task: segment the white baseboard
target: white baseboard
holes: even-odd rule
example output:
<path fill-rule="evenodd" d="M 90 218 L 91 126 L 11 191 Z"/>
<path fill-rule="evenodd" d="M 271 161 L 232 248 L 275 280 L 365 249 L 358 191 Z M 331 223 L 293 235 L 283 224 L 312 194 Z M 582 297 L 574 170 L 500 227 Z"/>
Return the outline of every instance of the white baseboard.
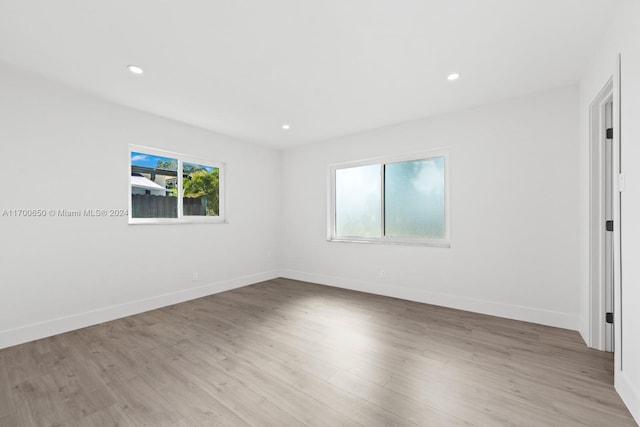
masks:
<path fill-rule="evenodd" d="M 590 337 L 590 328 L 589 324 L 588 319 L 581 319 L 580 324 L 578 331 L 579 332 L 581 337 L 585 343 L 588 347 L 595 348 L 592 343 Z M 597 349 L 601 350 L 605 350 L 603 349 L 597 348 Z"/>
<path fill-rule="evenodd" d="M 218 293 L 279 277 L 279 272 L 274 270 L 235 278 L 187 289 L 111 306 L 36 323 L 8 330 L 0 331 L 0 349 L 62 333 L 105 322 L 159 308 Z"/>
<path fill-rule="evenodd" d="M 628 378 L 622 370 L 615 373 L 615 388 L 637 423 L 640 425 L 640 390 L 637 389 Z"/>
<path fill-rule="evenodd" d="M 281 277 L 375 294 L 441 306 L 528 322 L 574 330 L 578 330 L 579 324 L 579 319 L 577 315 L 516 305 L 512 305 L 450 294 L 432 292 L 416 289 L 346 278 L 297 271 L 285 269 L 280 271 Z"/>

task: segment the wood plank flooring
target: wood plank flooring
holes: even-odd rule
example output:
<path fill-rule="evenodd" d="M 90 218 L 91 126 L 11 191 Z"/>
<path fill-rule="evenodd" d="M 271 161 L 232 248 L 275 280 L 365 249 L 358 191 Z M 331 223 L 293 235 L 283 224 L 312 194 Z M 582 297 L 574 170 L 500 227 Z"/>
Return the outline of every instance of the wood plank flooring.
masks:
<path fill-rule="evenodd" d="M 576 332 L 289 280 L 278 279 L 9 348 L 0 351 L 0 426 L 458 426 L 637 426 L 612 386 L 613 355 L 588 349 Z"/>

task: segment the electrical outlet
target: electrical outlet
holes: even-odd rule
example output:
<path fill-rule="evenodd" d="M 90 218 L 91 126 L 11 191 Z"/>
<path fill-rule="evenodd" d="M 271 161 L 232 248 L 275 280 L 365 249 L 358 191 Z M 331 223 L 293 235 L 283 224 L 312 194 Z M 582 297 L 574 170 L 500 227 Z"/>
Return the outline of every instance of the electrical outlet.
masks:
<path fill-rule="evenodd" d="M 199 279 L 199 273 L 197 272 L 193 272 L 192 275 L 192 280 L 194 281 L 198 281 Z"/>
<path fill-rule="evenodd" d="M 386 271 L 383 269 L 381 269 L 379 273 L 379 277 L 384 279 L 386 276 Z"/>

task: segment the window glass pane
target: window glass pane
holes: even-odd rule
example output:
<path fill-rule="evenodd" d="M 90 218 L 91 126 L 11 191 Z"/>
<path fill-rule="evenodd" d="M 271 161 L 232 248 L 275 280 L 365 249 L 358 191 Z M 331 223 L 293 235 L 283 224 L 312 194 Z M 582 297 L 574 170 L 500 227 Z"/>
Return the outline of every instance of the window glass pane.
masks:
<path fill-rule="evenodd" d="M 131 152 L 131 178 L 132 218 L 177 218 L 177 159 L 136 152 Z"/>
<path fill-rule="evenodd" d="M 386 164 L 385 169 L 385 236 L 404 237 L 445 238 L 445 177 L 444 173 L 445 157 L 433 157 L 435 158 Z"/>
<path fill-rule="evenodd" d="M 219 216 L 219 168 L 208 166 L 184 162 L 183 165 L 183 214 L 186 216 Z"/>
<path fill-rule="evenodd" d="M 338 169 L 335 173 L 336 236 L 353 237 L 381 237 L 381 179 L 380 174 L 381 166 L 377 164 L 358 167 Z"/>

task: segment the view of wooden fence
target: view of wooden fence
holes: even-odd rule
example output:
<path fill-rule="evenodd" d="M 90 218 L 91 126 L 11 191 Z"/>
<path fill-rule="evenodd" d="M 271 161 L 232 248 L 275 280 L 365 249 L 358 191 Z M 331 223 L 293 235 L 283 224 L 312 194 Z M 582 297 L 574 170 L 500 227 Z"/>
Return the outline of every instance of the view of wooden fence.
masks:
<path fill-rule="evenodd" d="M 132 195 L 132 218 L 177 218 L 177 197 L 140 194 Z M 206 215 L 206 197 L 200 197 L 198 198 L 183 198 L 183 214 L 189 216 L 202 216 Z"/>
<path fill-rule="evenodd" d="M 183 198 L 183 214 L 187 216 L 202 216 L 206 215 L 207 201 L 206 197 L 202 196 L 197 198 L 191 198 L 187 197 Z"/>

